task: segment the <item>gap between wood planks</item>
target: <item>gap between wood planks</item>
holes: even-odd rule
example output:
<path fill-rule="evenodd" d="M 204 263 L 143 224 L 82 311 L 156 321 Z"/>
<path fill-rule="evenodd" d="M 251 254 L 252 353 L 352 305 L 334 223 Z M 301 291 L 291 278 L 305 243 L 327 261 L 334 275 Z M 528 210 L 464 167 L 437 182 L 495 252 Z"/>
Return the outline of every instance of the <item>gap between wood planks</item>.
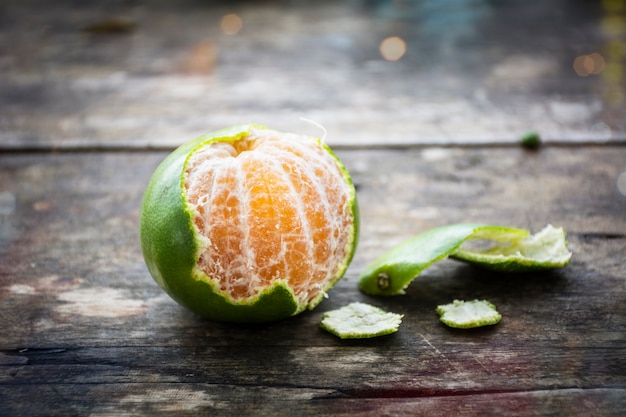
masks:
<path fill-rule="evenodd" d="M 97 152 L 118 153 L 163 152 L 172 152 L 177 146 L 169 145 L 131 144 L 113 144 L 109 145 L 100 143 L 91 145 L 82 144 L 60 144 L 56 145 L 46 144 L 39 145 L 35 144 L 29 144 L 22 146 L 0 144 L 0 154 L 35 154 L 58 153 L 93 153 Z M 338 144 L 329 146 L 334 150 L 348 151 L 371 150 L 404 150 L 434 148 L 466 148 L 470 149 L 493 148 L 524 148 L 520 143 L 512 142 L 496 142 L 448 143 L 424 142 L 422 143 L 400 144 L 374 144 L 354 145 Z M 617 147 L 626 147 L 626 141 L 617 139 L 602 142 L 592 141 L 578 141 L 574 142 L 558 141 L 545 142 L 537 149 L 528 149 L 527 152 L 538 152 L 543 148 Z"/>

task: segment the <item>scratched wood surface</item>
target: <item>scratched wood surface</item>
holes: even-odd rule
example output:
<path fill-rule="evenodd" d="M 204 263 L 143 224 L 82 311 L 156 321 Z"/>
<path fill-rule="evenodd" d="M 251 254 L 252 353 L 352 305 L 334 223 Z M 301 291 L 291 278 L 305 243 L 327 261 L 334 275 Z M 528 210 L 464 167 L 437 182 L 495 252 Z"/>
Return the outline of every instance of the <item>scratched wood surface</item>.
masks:
<path fill-rule="evenodd" d="M 308 415 L 621 416 L 626 408 L 626 102 L 625 96 L 626 6 L 622 0 L 595 2 L 556 0 L 533 2 L 358 0 L 306 2 L 297 0 L 220 2 L 191 0 L 76 1 L 4 0 L 0 10 L 0 416 Z M 139 203 L 151 172 L 172 148 L 201 134 L 236 123 L 259 122 L 278 129 L 321 135 L 321 130 L 298 117 L 321 122 L 358 187 L 362 225 L 358 251 L 346 275 L 317 309 L 284 321 L 254 326 L 220 324 L 200 319 L 172 302 L 152 281 L 142 259 L 138 238 Z M 373 298 L 359 292 L 355 279 L 367 263 L 401 240 L 432 227 L 468 220 L 539 230 L 548 223 L 566 228 L 573 257 L 568 267 L 550 273 L 519 276 L 487 272 L 450 260 L 434 264 L 399 297 Z M 369 340 L 341 341 L 318 327 L 323 312 L 360 300 L 406 316 L 397 334 Z M 434 307 L 458 299 L 486 298 L 496 304 L 504 319 L 497 326 L 469 331 L 452 330 L 439 323 Z M 397 61 L 384 60 L 380 42 L 394 35 L 405 41 L 406 53 Z M 533 152 L 516 146 L 521 133 L 529 129 L 538 131 L 547 145 Z M 242 30 L 230 35 L 219 24 L 228 13 L 240 16 Z"/>
<path fill-rule="evenodd" d="M 3 191 L 1 234 L 0 320 L 3 324 L 0 342 L 0 415 L 191 415 L 274 414 L 285 415 L 488 415 L 620 415 L 626 406 L 626 317 L 624 259 L 626 244 L 626 198 L 615 185 L 626 160 L 625 146 L 550 148 L 531 153 L 517 148 L 427 148 L 415 150 L 347 150 L 338 152 L 355 179 L 362 212 L 362 239 L 355 259 L 346 276 L 316 310 L 280 322 L 253 326 L 220 324 L 199 319 L 170 300 L 151 279 L 141 257 L 137 231 L 138 209 L 143 188 L 164 152 L 31 153 L 0 156 L 0 187 Z M 400 296 L 387 298 L 366 297 L 356 287 L 356 275 L 368 262 L 401 239 L 431 227 L 461 221 L 485 221 L 537 230 L 548 223 L 565 227 L 574 256 L 569 267 L 550 273 L 518 276 L 487 272 L 450 260 L 433 265 Z M 322 312 L 359 300 L 406 315 L 397 334 L 370 340 L 342 341 L 318 328 Z M 489 298 L 505 318 L 493 328 L 464 331 L 451 330 L 440 323 L 433 308 L 456 299 Z"/>

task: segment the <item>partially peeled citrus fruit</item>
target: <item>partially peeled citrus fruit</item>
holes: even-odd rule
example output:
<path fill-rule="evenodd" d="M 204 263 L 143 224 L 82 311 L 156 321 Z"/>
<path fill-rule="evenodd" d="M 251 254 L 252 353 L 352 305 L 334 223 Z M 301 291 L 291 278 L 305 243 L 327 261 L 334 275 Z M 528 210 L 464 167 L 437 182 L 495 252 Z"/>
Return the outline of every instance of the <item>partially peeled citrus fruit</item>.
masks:
<path fill-rule="evenodd" d="M 141 210 L 140 235 L 144 259 L 153 278 L 172 298 L 195 313 L 210 319 L 234 322 L 261 322 L 282 319 L 315 307 L 346 271 L 355 251 L 358 238 L 358 212 L 355 189 L 347 170 L 330 148 L 317 138 L 280 132 L 256 125 L 242 125 L 207 134 L 178 148 L 157 167 L 146 189 Z"/>

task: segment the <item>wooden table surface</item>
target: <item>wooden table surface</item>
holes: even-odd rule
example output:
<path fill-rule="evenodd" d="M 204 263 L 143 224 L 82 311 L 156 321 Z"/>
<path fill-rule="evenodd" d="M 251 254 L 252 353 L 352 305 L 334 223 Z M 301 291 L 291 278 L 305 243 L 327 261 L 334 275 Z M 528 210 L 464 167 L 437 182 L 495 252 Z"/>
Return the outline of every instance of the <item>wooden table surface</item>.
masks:
<path fill-rule="evenodd" d="M 96 2 L 7 0 L 0 5 L 0 416 L 80 416 L 229 415 L 624 416 L 626 407 L 626 1 L 593 2 L 379 1 L 134 1 Z M 144 188 L 154 168 L 174 147 L 203 133 L 234 124 L 256 122 L 281 130 L 320 135 L 320 129 L 299 117 L 319 122 L 356 182 L 361 211 L 361 240 L 349 271 L 317 309 L 286 320 L 262 325 L 230 325 L 201 319 L 176 304 L 159 289 L 145 268 L 138 241 L 139 206 Z M 356 277 L 365 266 L 392 245 L 429 228 L 459 222 L 480 222 L 527 228 L 534 232 L 549 224 L 566 228 L 573 257 L 568 267 L 548 273 L 515 275 L 487 272 L 449 259 L 435 264 L 410 285 L 405 295 L 388 298 L 370 297 L 357 290 Z M 322 313 L 359 300 L 405 316 L 397 334 L 366 340 L 340 340 L 319 328 Z M 454 299 L 489 299 L 504 316 L 497 326 L 466 331 L 450 329 L 439 322 L 434 307 Z M 407 50 L 398 61 L 385 60 L 380 48 L 384 38 L 399 36 Z M 545 141 L 536 151 L 518 145 L 521 133 L 535 129 Z M 241 19 L 242 27 L 221 27 L 222 17 L 233 13 Z"/>

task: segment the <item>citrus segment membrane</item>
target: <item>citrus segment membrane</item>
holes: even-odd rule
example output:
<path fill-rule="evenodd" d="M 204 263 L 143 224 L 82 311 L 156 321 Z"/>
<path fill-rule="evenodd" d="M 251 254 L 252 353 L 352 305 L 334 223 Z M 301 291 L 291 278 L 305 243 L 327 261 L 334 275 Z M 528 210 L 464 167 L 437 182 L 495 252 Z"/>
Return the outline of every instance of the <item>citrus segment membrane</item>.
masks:
<path fill-rule="evenodd" d="M 359 287 L 363 292 L 373 295 L 389 295 L 402 294 L 407 286 L 426 268 L 435 262 L 445 259 L 449 256 L 489 268 L 511 272 L 523 272 L 556 268 L 566 266 L 572 254 L 567 248 L 564 229 L 549 226 L 532 237 L 528 230 L 497 226 L 477 224 L 454 224 L 429 230 L 410 238 L 391 249 L 373 262 L 361 273 L 359 280 Z M 459 249 L 468 240 L 489 241 L 496 244 L 487 250 Z"/>
<path fill-rule="evenodd" d="M 498 324 L 503 317 L 497 312 L 495 305 L 486 300 L 475 300 L 466 302 L 459 300 L 454 300 L 453 303 L 437 306 L 436 311 L 440 316 L 440 321 L 450 327 L 465 329 Z"/>
<path fill-rule="evenodd" d="M 355 302 L 339 309 L 327 312 L 322 315 L 321 327 L 327 331 L 343 339 L 370 338 L 390 334 L 396 332 L 402 320 L 403 315 L 387 312 L 379 308 L 363 303 Z"/>
<path fill-rule="evenodd" d="M 358 209 L 355 190 L 347 170 L 329 147 L 316 138 L 274 131 L 258 125 L 241 125 L 213 132 L 181 146 L 167 157 L 156 169 L 146 189 L 141 209 L 140 232 L 142 249 L 149 271 L 159 285 L 175 300 L 199 315 L 216 320 L 239 322 L 261 322 L 281 319 L 315 307 L 345 272 L 354 254 L 358 238 Z"/>

